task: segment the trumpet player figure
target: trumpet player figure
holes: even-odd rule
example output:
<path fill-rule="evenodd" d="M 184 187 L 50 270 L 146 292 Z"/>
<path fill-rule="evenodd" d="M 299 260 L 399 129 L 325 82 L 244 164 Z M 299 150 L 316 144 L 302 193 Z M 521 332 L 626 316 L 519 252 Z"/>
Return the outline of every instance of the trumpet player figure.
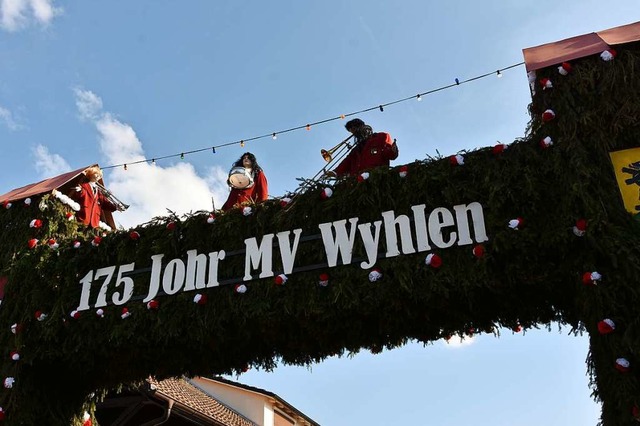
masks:
<path fill-rule="evenodd" d="M 124 205 L 120 208 L 109 200 L 103 193 L 98 182 L 102 177 L 102 172 L 100 168 L 96 166 L 92 166 L 83 171 L 86 180 L 75 187 L 69 197 L 80 203 L 80 209 L 75 216 L 78 221 L 92 228 L 96 228 L 100 227 L 103 210 L 109 212 L 122 211 L 126 208 Z"/>
<path fill-rule="evenodd" d="M 366 170 L 381 166 L 389 166 L 391 160 L 395 160 L 398 156 L 399 152 L 395 140 L 392 140 L 390 133 L 378 132 L 374 133 L 371 126 L 365 124 L 361 119 L 355 118 L 346 123 L 345 128 L 355 137 L 355 146 L 344 159 L 331 173 L 339 176 L 359 174 Z"/>
<path fill-rule="evenodd" d="M 226 211 L 236 206 L 246 203 L 265 201 L 268 197 L 268 183 L 264 172 L 257 162 L 255 155 L 247 151 L 232 165 L 227 182 L 231 190 L 227 200 L 222 207 L 222 210 Z"/>

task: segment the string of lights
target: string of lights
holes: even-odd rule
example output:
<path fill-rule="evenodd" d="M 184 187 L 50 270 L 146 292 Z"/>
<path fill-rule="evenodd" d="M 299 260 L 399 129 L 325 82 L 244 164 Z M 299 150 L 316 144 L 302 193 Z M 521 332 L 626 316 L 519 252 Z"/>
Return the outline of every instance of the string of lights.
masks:
<path fill-rule="evenodd" d="M 421 101 L 423 97 L 441 91 L 488 77 L 494 75 L 498 77 L 502 77 L 502 72 L 521 66 L 525 62 L 520 62 L 494 71 L 463 80 L 455 78 L 453 83 L 410 96 L 345 114 L 312 122 L 282 130 L 272 132 L 272 133 L 255 136 L 243 139 L 198 149 L 189 150 L 163 156 L 148 158 L 127 163 L 116 164 L 103 167 L 101 169 L 109 169 L 121 167 L 127 170 L 129 166 L 144 163 L 149 163 L 154 164 L 159 160 L 174 158 L 184 159 L 186 155 L 194 154 L 209 151 L 215 154 L 217 149 L 234 145 L 238 145 L 243 148 L 247 142 L 268 138 L 277 139 L 278 135 L 284 134 L 304 129 L 309 130 L 313 127 L 334 121 L 376 110 L 383 112 L 386 107 L 413 100 Z"/>

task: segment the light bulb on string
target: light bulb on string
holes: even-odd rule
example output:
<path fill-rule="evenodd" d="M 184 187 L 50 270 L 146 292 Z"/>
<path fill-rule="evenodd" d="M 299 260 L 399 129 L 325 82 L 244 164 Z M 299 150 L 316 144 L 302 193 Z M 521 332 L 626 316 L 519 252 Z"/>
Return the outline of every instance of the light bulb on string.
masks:
<path fill-rule="evenodd" d="M 277 136 L 275 132 L 272 134 L 272 139 L 275 139 L 273 140 L 277 139 Z"/>
<path fill-rule="evenodd" d="M 503 77 L 502 76 L 502 74 L 500 70 L 497 70 L 496 72 L 496 76 L 499 78 Z"/>
<path fill-rule="evenodd" d="M 306 126 L 306 130 L 309 131 L 311 130 L 311 127 L 308 123 Z"/>
<path fill-rule="evenodd" d="M 341 114 L 340 117 L 340 119 L 345 119 L 345 115 L 343 114 Z"/>
<path fill-rule="evenodd" d="M 216 152 L 216 151 L 215 147 L 212 147 L 212 153 L 215 154 Z"/>
<path fill-rule="evenodd" d="M 181 153 L 180 155 L 180 159 L 184 160 L 185 156 L 184 153 Z"/>
<path fill-rule="evenodd" d="M 379 108 L 380 112 L 384 112 L 384 110 L 383 105 L 379 105 Z"/>
<path fill-rule="evenodd" d="M 124 164 L 123 167 L 126 172 L 128 169 L 127 164 Z"/>
<path fill-rule="evenodd" d="M 156 158 L 152 159 L 152 165 L 156 165 L 156 163 L 155 159 Z"/>
<path fill-rule="evenodd" d="M 240 143 L 240 147 L 244 147 L 245 145 L 245 144 L 244 140 L 241 140 Z"/>
<path fill-rule="evenodd" d="M 422 99 L 421 95 L 419 93 L 416 97 L 417 102 L 418 101 L 421 101 Z"/>

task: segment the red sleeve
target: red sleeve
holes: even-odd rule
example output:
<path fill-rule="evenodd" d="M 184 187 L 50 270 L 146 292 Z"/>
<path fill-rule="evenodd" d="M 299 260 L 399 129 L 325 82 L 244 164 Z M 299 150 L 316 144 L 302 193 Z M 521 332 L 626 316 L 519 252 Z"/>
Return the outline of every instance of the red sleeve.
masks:
<path fill-rule="evenodd" d="M 388 160 L 394 160 L 398 157 L 399 153 L 396 145 L 394 148 L 394 142 L 391 137 L 390 133 L 385 133 L 386 136 L 385 141 L 384 147 L 385 155 L 386 156 Z"/>
<path fill-rule="evenodd" d="M 350 173 L 352 168 L 351 165 L 354 151 L 352 150 L 341 162 L 334 170 L 337 176 L 341 176 Z"/>
<path fill-rule="evenodd" d="M 111 212 L 115 212 L 118 208 L 112 203 L 100 192 L 98 192 L 98 201 L 99 199 L 101 209 L 107 211 Z"/>
<path fill-rule="evenodd" d="M 260 172 L 256 177 L 257 181 L 256 183 L 255 196 L 255 201 L 258 202 L 265 201 L 268 197 L 268 185 L 266 177 L 264 172 Z"/>

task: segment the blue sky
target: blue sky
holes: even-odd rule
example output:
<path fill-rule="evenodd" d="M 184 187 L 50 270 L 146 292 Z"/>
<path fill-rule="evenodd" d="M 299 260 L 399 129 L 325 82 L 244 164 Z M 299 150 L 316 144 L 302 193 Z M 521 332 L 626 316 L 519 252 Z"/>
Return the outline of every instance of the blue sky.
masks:
<path fill-rule="evenodd" d="M 522 62 L 521 49 L 637 21 L 637 1 L 629 0 L 566 2 L 449 1 L 445 2 L 360 0 L 215 2 L 200 0 L 179 3 L 159 0 L 62 2 L 51 0 L 0 0 L 0 193 L 70 170 L 98 162 L 103 166 L 174 154 L 262 135 L 386 103 Z M 238 378 L 241 382 L 273 391 L 324 425 L 384 425 L 409 423 L 431 425 L 579 425 L 596 424 L 600 407 L 590 399 L 586 375 L 587 337 L 573 337 L 556 329 L 515 334 L 505 330 L 500 338 L 481 336 L 463 345 L 439 342 L 427 347 L 415 344 L 374 356 L 364 352 L 351 358 L 332 359 L 308 369 L 284 366 L 269 374 L 252 370 Z M 347 137 L 341 120 L 312 128 L 217 150 L 162 161 L 106 171 L 106 184 L 132 208 L 115 219 L 126 228 L 166 213 L 167 208 L 180 213 L 211 208 L 211 196 L 220 207 L 226 198 L 225 178 L 231 164 L 246 150 L 255 153 L 268 178 L 271 196 L 279 196 L 297 187 L 296 177 L 311 177 L 325 164 L 318 152 Z M 526 107 L 531 99 L 523 66 L 485 79 L 360 116 L 376 130 L 387 131 L 399 141 L 398 165 L 437 154 L 448 155 L 522 137 L 529 119 Z"/>

